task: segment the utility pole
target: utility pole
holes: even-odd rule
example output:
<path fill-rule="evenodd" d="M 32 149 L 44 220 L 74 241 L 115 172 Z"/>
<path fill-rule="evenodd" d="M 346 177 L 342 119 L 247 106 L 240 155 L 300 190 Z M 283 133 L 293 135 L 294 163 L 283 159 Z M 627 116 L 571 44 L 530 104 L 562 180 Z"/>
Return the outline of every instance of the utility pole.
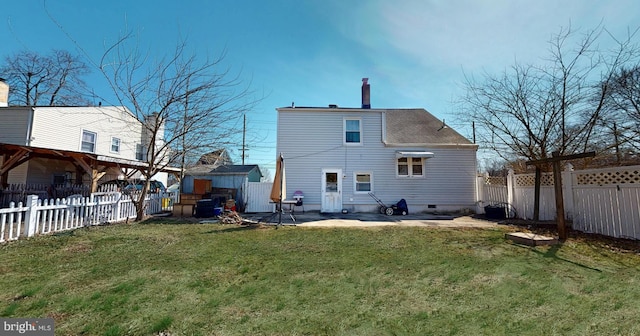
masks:
<path fill-rule="evenodd" d="M 245 143 L 246 135 L 246 114 L 244 114 L 243 117 L 243 131 L 242 150 L 242 165 L 245 165 L 245 153 L 246 147 Z"/>
<path fill-rule="evenodd" d="M 181 193 L 183 193 L 184 189 L 184 179 L 185 175 L 186 155 L 186 125 L 188 121 L 189 103 L 189 82 L 190 76 L 187 80 L 186 95 L 185 94 L 184 111 L 183 118 L 182 133 L 181 137 L 182 147 L 180 171 L 179 187 L 178 192 L 179 198 Z M 180 201 L 180 198 L 177 199 Z"/>
<path fill-rule="evenodd" d="M 476 144 L 476 134 L 475 121 L 472 121 L 472 129 L 473 139 L 473 143 Z"/>
<path fill-rule="evenodd" d="M 620 151 L 620 146 L 618 135 L 617 125 L 615 121 L 613 124 L 613 129 L 615 145 L 616 160 L 616 164 L 620 165 L 622 159 Z"/>

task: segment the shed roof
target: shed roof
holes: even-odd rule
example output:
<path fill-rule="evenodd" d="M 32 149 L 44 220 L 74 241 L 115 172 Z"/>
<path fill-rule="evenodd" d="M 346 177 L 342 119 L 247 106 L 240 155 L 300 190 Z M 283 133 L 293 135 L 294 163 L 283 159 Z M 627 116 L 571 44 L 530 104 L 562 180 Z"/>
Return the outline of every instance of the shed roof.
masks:
<path fill-rule="evenodd" d="M 257 168 L 260 173 L 258 165 L 227 165 L 223 166 L 207 165 L 197 165 L 193 167 L 186 170 L 185 173 L 188 175 L 248 175 L 252 171 Z"/>

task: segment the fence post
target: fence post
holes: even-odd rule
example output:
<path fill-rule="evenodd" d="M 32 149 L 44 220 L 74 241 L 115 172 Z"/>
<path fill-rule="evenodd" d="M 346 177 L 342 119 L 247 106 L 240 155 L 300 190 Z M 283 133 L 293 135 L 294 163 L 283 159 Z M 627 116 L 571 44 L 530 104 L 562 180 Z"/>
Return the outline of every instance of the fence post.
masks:
<path fill-rule="evenodd" d="M 485 185 L 488 175 L 489 174 L 485 172 L 485 174 L 477 174 L 476 179 L 476 213 L 479 214 L 483 214 L 484 212 L 483 204 L 484 200 L 484 193 L 485 195 L 484 189 Z"/>
<path fill-rule="evenodd" d="M 117 193 L 115 197 L 116 197 L 116 201 L 112 206 L 112 211 L 114 211 L 115 212 L 112 217 L 115 222 L 117 222 L 121 220 L 120 216 L 121 212 L 122 195 L 121 193 Z"/>
<path fill-rule="evenodd" d="M 88 220 L 89 223 L 88 226 L 100 224 L 96 222 L 99 220 L 98 219 L 98 215 L 97 214 L 98 208 L 95 203 L 96 202 L 96 198 L 94 194 L 95 193 L 90 193 L 87 206 L 88 206 L 90 216 Z"/>
<path fill-rule="evenodd" d="M 31 237 L 35 235 L 37 229 L 38 221 L 37 223 L 38 199 L 37 195 L 27 195 L 26 205 L 28 208 L 25 214 L 25 223 L 24 232 L 27 237 Z"/>
<path fill-rule="evenodd" d="M 574 169 L 572 164 L 566 163 L 564 171 L 562 173 L 563 190 L 563 194 L 565 210 L 565 215 L 566 219 L 572 220 L 573 218 L 574 205 L 573 192 L 573 173 Z"/>
<path fill-rule="evenodd" d="M 509 168 L 506 181 L 507 191 L 507 201 L 508 205 L 514 208 L 515 208 L 514 199 L 514 193 L 515 175 L 513 170 Z"/>

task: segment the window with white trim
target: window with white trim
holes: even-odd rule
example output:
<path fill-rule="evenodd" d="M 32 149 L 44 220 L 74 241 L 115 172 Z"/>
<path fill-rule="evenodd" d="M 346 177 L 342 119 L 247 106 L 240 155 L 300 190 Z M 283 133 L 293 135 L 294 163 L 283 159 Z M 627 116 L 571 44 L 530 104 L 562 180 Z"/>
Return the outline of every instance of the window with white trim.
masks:
<path fill-rule="evenodd" d="M 362 123 L 360 118 L 344 118 L 344 144 L 358 145 L 362 144 Z"/>
<path fill-rule="evenodd" d="M 372 173 L 368 172 L 354 172 L 354 193 L 368 193 L 373 191 Z"/>
<path fill-rule="evenodd" d="M 423 158 L 402 157 L 397 159 L 397 175 L 400 177 L 424 177 L 424 162 Z"/>
<path fill-rule="evenodd" d="M 110 151 L 113 153 L 120 153 L 120 147 L 121 141 L 119 138 L 113 137 L 111 139 L 111 147 Z"/>
<path fill-rule="evenodd" d="M 83 130 L 82 132 L 81 147 L 81 151 L 86 152 L 95 153 L 96 145 L 97 134 L 94 132 Z"/>

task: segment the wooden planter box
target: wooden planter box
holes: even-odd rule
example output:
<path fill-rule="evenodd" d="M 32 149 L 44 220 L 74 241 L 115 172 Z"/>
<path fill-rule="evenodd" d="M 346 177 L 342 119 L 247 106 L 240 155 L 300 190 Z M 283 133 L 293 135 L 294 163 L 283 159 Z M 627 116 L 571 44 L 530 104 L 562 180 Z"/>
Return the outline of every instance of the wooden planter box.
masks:
<path fill-rule="evenodd" d="M 173 216 L 178 217 L 193 217 L 195 204 L 174 204 L 173 207 Z"/>

